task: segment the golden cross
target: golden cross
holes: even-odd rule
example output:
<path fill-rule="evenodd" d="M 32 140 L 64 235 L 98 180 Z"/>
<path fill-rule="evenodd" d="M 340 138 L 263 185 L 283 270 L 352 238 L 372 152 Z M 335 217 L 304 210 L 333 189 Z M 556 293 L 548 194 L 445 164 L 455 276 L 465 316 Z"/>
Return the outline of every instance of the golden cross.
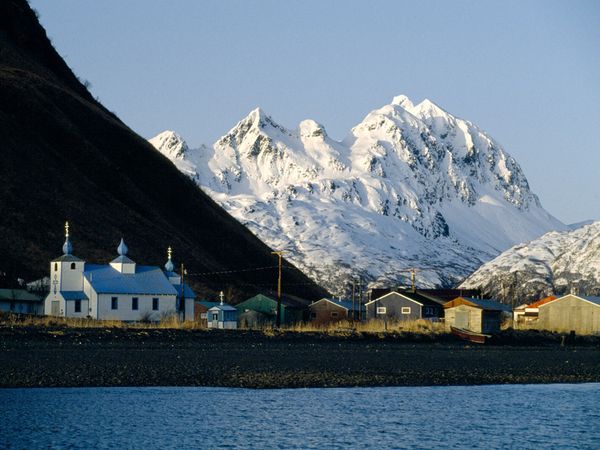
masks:
<path fill-rule="evenodd" d="M 167 251 L 168 253 L 168 259 L 170 260 L 172 256 L 172 250 L 170 246 L 169 246 Z"/>
<path fill-rule="evenodd" d="M 69 224 L 67 220 L 65 223 L 65 236 L 68 237 L 69 237 Z"/>

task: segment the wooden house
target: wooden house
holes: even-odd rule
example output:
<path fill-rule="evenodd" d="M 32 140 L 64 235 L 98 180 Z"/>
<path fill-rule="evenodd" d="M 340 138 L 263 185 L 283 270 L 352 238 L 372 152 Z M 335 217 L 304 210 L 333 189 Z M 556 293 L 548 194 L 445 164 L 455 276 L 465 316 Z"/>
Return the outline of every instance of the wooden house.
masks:
<path fill-rule="evenodd" d="M 240 326 L 250 328 L 267 325 L 274 325 L 276 321 L 277 304 L 277 300 L 263 294 L 259 294 L 236 305 L 238 313 L 238 322 Z M 281 301 L 280 317 L 282 326 L 303 321 L 306 307 L 298 302 L 284 296 Z"/>
<path fill-rule="evenodd" d="M 596 334 L 600 334 L 600 297 L 581 296 L 572 294 L 569 294 L 539 306 L 538 320 L 535 328 L 558 332 L 573 332 L 584 335 Z"/>
<path fill-rule="evenodd" d="M 43 299 L 40 297 L 31 293 L 24 289 L 0 289 L 0 312 L 23 314 L 42 315 L 44 312 L 44 306 Z"/>
<path fill-rule="evenodd" d="M 353 303 L 352 301 L 324 298 L 312 303 L 309 307 L 310 311 L 310 322 L 318 324 L 322 324 L 344 320 L 359 320 L 361 317 L 361 309 L 359 306 L 358 302 Z"/>
<path fill-rule="evenodd" d="M 222 302 L 208 309 L 207 314 L 207 328 L 228 329 L 237 329 L 237 310 L 232 306 Z"/>
<path fill-rule="evenodd" d="M 548 296 L 529 304 L 520 305 L 513 310 L 513 326 L 516 328 L 524 327 L 525 328 L 535 326 L 538 320 L 539 310 L 540 306 L 550 302 L 556 300 L 557 296 Z"/>
<path fill-rule="evenodd" d="M 465 297 L 459 297 L 444 304 L 445 314 L 445 322 L 448 328 L 453 327 L 479 333 L 494 333 L 499 332 L 502 323 L 506 315 L 510 314 L 510 308 L 506 305 L 494 300 L 486 299 L 487 300 Z"/>
<path fill-rule="evenodd" d="M 220 304 L 217 302 L 203 300 L 194 300 L 194 321 L 198 322 L 206 327 L 207 323 L 208 310 L 213 307 Z"/>
<path fill-rule="evenodd" d="M 438 320 L 443 317 L 444 309 L 441 301 L 436 301 L 432 297 L 423 295 L 417 291 L 393 291 L 369 302 L 365 305 L 366 311 L 366 316 L 368 320 L 380 319 L 387 320 L 414 320 L 421 319 Z"/>

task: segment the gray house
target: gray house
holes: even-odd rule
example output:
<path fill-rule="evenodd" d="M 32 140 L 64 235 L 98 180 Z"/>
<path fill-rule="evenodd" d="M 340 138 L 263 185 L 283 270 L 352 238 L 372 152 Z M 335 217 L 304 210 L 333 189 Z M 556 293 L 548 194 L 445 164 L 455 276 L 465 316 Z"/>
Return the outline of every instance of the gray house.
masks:
<path fill-rule="evenodd" d="M 43 315 L 43 298 L 31 293 L 24 289 L 0 289 L 0 312 L 22 314 Z"/>
<path fill-rule="evenodd" d="M 412 320 L 423 319 L 436 320 L 443 317 L 443 305 L 429 296 L 422 295 L 417 291 L 393 291 L 369 302 L 365 305 L 367 319 L 406 320 Z"/>

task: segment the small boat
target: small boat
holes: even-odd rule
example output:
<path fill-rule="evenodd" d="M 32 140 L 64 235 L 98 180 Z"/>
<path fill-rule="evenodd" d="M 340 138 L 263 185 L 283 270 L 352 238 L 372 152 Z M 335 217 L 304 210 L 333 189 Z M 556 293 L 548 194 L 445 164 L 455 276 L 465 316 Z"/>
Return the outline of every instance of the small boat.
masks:
<path fill-rule="evenodd" d="M 480 344 L 484 344 L 487 338 L 491 338 L 491 335 L 484 334 L 471 331 L 451 326 L 451 332 L 455 335 L 464 340 L 474 343 Z"/>

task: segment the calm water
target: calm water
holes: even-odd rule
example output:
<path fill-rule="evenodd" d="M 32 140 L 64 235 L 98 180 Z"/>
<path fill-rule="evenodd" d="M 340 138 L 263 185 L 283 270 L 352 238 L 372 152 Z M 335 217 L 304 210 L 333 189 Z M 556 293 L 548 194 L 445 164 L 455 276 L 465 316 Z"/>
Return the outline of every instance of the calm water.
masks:
<path fill-rule="evenodd" d="M 576 385 L 532 385 L 441 387 L 361 388 L 282 390 L 257 390 L 214 388 L 126 388 L 0 389 L 0 448 L 254 448 L 486 448 L 600 448 L 600 384 Z"/>

